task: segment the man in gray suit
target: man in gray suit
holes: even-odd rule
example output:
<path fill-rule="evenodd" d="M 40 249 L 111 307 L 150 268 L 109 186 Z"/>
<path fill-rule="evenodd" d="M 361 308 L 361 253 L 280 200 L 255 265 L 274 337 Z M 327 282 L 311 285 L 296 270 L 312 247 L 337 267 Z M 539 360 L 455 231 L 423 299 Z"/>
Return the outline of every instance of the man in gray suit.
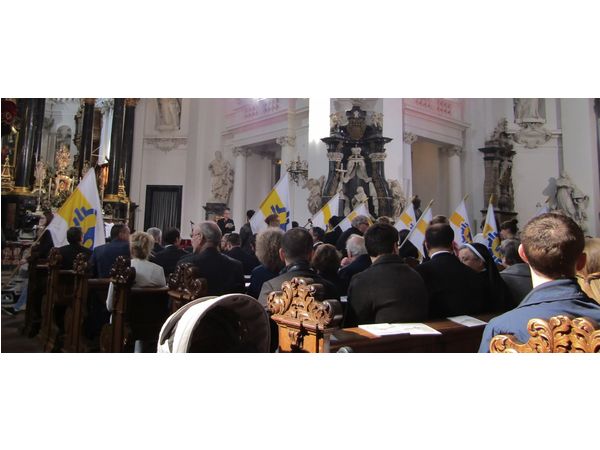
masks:
<path fill-rule="evenodd" d="M 502 259 L 502 263 L 506 268 L 500 274 L 508 288 L 510 295 L 509 301 L 511 309 L 517 307 L 528 293 L 533 289 L 530 268 L 520 257 L 518 253 L 520 242 L 515 239 L 507 239 L 502 241 L 501 246 L 501 251 L 503 255 Z"/>

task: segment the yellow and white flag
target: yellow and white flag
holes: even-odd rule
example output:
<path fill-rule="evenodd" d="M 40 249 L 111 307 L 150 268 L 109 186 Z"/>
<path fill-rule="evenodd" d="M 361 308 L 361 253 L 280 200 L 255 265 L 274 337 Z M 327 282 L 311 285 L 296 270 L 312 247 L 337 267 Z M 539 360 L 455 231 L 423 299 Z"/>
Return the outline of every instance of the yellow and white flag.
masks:
<path fill-rule="evenodd" d="M 425 239 L 425 233 L 428 226 L 433 217 L 432 218 L 431 202 L 429 205 L 419 218 L 416 225 L 408 236 L 408 240 L 415 246 L 421 255 L 424 256 L 423 246 Z"/>
<path fill-rule="evenodd" d="M 83 233 L 83 246 L 92 249 L 101 245 L 105 244 L 105 236 L 102 209 L 97 188 L 95 171 L 92 167 L 85 175 L 75 190 L 67 199 L 58 211 L 51 222 L 46 229 L 50 231 L 55 247 L 67 245 L 66 233 L 69 228 L 75 226 L 81 228 Z"/>
<path fill-rule="evenodd" d="M 280 227 L 285 231 L 290 221 L 289 179 L 287 172 L 280 180 L 279 180 L 271 191 L 267 196 L 250 220 L 250 225 L 253 233 L 257 233 L 267 228 L 265 220 L 270 214 L 278 214 L 280 222 Z"/>
<path fill-rule="evenodd" d="M 482 232 L 484 241 L 490 251 L 496 263 L 501 263 L 500 240 L 499 235 L 494 213 L 493 205 L 490 201 L 488 208 L 484 227 Z"/>
<path fill-rule="evenodd" d="M 323 230 L 327 230 L 328 224 L 331 217 L 335 215 L 339 215 L 339 201 L 340 197 L 339 193 L 330 199 L 330 201 L 319 211 L 311 218 L 312 226 L 322 228 Z"/>
<path fill-rule="evenodd" d="M 406 229 L 411 230 L 416 224 L 416 216 L 414 211 L 414 207 L 411 201 L 409 204 L 402 212 L 395 224 L 395 228 L 399 231 Z"/>
<path fill-rule="evenodd" d="M 367 217 L 370 225 L 372 225 L 373 222 L 369 212 L 368 207 L 366 203 L 360 203 L 355 209 L 338 224 L 342 231 L 346 231 L 348 229 L 352 227 L 351 223 L 354 218 L 360 215 L 363 215 Z"/>
<path fill-rule="evenodd" d="M 471 243 L 473 239 L 464 198 L 451 215 L 449 219 L 452 228 L 454 232 L 454 240 L 457 244 L 461 245 L 465 243 Z"/>

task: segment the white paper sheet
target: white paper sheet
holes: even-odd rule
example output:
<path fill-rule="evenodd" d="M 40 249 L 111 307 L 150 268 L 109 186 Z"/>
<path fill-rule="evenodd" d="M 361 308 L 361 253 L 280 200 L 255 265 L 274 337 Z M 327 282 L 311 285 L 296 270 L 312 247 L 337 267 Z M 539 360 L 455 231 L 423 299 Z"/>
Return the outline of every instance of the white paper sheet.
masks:
<path fill-rule="evenodd" d="M 462 316 L 448 317 L 448 320 L 450 320 L 456 323 L 469 327 L 484 325 L 488 324 L 487 323 L 476 318 L 470 316 L 464 315 L 460 315 Z"/>
<path fill-rule="evenodd" d="M 359 328 L 363 329 L 368 332 L 377 336 L 382 336 L 400 334 L 409 334 L 413 335 L 424 334 L 441 334 L 440 332 L 422 323 L 381 323 L 379 324 L 375 324 L 359 325 Z"/>

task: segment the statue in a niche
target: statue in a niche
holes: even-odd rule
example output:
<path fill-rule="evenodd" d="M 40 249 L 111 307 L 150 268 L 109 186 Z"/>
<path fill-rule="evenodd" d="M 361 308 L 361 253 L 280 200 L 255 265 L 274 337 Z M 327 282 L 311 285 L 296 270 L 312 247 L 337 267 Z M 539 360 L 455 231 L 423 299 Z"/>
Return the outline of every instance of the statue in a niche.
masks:
<path fill-rule="evenodd" d="M 359 186 L 356 190 L 356 194 L 354 196 L 352 200 L 352 209 L 356 209 L 359 205 L 361 203 L 368 203 L 368 197 L 365 192 L 363 187 Z"/>
<path fill-rule="evenodd" d="M 211 175 L 211 193 L 215 201 L 227 204 L 233 185 L 233 179 L 234 173 L 229 162 L 222 157 L 222 153 L 220 151 L 216 151 L 214 160 L 210 162 L 208 168 Z"/>
<path fill-rule="evenodd" d="M 519 98 L 515 100 L 515 119 L 522 121 L 526 121 L 532 119 L 537 120 L 542 119 L 540 112 L 540 99 L 536 98 Z"/>
<path fill-rule="evenodd" d="M 347 183 L 356 175 L 359 179 L 369 183 L 371 180 L 367 173 L 364 157 L 361 154 L 361 147 L 353 147 L 351 150 L 352 153 L 348 159 L 347 168 L 346 167 L 347 172 L 344 178 L 344 183 Z"/>
<path fill-rule="evenodd" d="M 180 129 L 181 109 L 181 99 L 171 98 L 161 98 L 157 99 L 157 108 L 156 129 L 160 131 L 171 131 Z"/>

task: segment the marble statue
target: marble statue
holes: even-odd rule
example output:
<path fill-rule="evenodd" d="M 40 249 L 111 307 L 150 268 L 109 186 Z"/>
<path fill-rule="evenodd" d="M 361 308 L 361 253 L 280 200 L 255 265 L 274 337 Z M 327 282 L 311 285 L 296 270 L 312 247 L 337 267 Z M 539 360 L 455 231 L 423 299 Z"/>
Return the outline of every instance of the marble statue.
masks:
<path fill-rule="evenodd" d="M 368 176 L 364 157 L 361 154 L 361 147 L 353 147 L 351 150 L 352 153 L 348 159 L 346 170 L 347 171 L 344 178 L 344 183 L 349 183 L 347 182 L 355 176 L 367 183 L 371 182 L 371 177 Z"/>
<path fill-rule="evenodd" d="M 229 198 L 233 185 L 233 176 L 234 174 L 230 164 L 227 160 L 223 159 L 221 151 L 216 151 L 214 160 L 210 162 L 208 168 L 211 175 L 211 192 L 214 199 L 218 202 L 226 204 L 228 203 Z"/>
<path fill-rule="evenodd" d="M 157 99 L 157 111 L 156 130 L 163 131 L 176 130 L 180 129 L 181 109 L 181 99 L 169 98 L 161 98 Z"/>
<path fill-rule="evenodd" d="M 585 231 L 586 229 L 585 222 L 587 218 L 586 209 L 590 198 L 582 192 L 571 180 L 566 172 L 562 171 L 559 178 L 556 179 L 556 195 L 555 204 L 557 209 L 561 210 L 575 221 Z"/>
<path fill-rule="evenodd" d="M 392 196 L 393 219 L 400 216 L 406 204 L 407 200 L 403 193 L 401 185 L 398 180 L 387 180 L 389 185 Z"/>
<path fill-rule="evenodd" d="M 368 197 L 364 191 L 363 187 L 359 186 L 356 190 L 356 194 L 354 196 L 352 200 L 352 209 L 354 209 L 359 206 L 360 203 L 368 203 Z"/>
<path fill-rule="evenodd" d="M 312 215 L 317 213 L 321 208 L 322 196 L 322 192 L 323 186 L 325 182 L 325 176 L 322 176 L 317 179 L 310 178 L 306 181 L 303 187 L 309 190 L 308 205 L 308 209 Z"/>
<path fill-rule="evenodd" d="M 536 98 L 520 98 L 515 100 L 515 119 L 525 121 L 528 119 L 542 119 L 540 112 L 540 99 Z"/>
<path fill-rule="evenodd" d="M 42 188 L 44 181 L 46 177 L 46 164 L 43 160 L 39 160 L 36 164 L 34 173 L 35 183 L 36 190 L 42 190 Z"/>

